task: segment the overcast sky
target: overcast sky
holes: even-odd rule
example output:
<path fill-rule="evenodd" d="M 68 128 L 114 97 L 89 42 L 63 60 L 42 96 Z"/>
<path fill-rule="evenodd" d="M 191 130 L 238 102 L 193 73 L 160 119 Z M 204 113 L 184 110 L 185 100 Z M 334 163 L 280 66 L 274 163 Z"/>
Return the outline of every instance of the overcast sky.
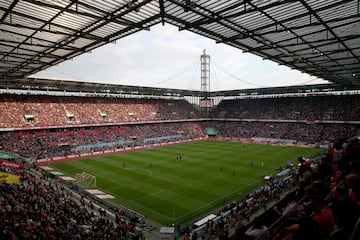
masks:
<path fill-rule="evenodd" d="M 282 86 L 327 83 L 327 82 L 317 78 L 300 72 L 248 53 L 244 53 L 240 50 L 223 44 L 216 44 L 214 40 L 211 40 L 187 31 L 179 31 L 176 27 L 166 24 L 165 26 L 159 25 L 153 27 L 148 31 L 142 31 L 116 41 L 116 44 L 109 44 L 79 56 L 70 61 L 64 62 L 32 76 L 70 80 L 128 85 L 157 87 L 196 90 L 200 90 L 200 56 L 205 48 L 210 57 L 210 85 L 211 91 L 227 90 Z"/>

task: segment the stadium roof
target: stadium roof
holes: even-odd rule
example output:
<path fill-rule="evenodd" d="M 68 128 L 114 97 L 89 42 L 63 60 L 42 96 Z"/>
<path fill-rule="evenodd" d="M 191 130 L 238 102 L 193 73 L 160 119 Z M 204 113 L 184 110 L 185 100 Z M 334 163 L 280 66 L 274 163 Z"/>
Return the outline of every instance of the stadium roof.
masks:
<path fill-rule="evenodd" d="M 355 86 L 345 87 L 343 85 L 333 84 L 300 85 L 294 86 L 275 87 L 232 90 L 207 92 L 205 93 L 201 91 L 189 90 L 173 89 L 153 87 L 145 87 L 110 84 L 97 83 L 50 79 L 42 78 L 26 78 L 22 79 L 18 79 L 13 82 L 0 84 L 1 88 L 8 89 L 10 93 L 13 90 L 22 90 L 28 93 L 32 91 L 46 92 L 51 95 L 55 92 L 79 93 L 94 95 L 103 95 L 112 94 L 120 96 L 133 95 L 131 96 L 168 97 L 174 98 L 187 96 L 192 97 L 248 97 L 246 96 L 254 97 L 262 95 L 290 94 L 294 95 L 299 94 L 311 94 L 315 93 L 320 94 L 325 94 L 337 92 L 350 91 L 354 90 L 358 93 L 359 89 Z"/>
<path fill-rule="evenodd" d="M 216 42 L 227 44 L 262 57 L 329 81 L 335 84 L 352 88 L 360 85 L 360 0 L 40 0 L 0 0 L 0 86 L 22 83 L 26 77 L 101 46 L 142 30 L 149 30 L 151 26 L 161 23 L 168 23 L 176 26 L 181 30 L 187 30 L 215 40 Z M 29 79 L 24 82 L 30 83 L 35 79 Z"/>

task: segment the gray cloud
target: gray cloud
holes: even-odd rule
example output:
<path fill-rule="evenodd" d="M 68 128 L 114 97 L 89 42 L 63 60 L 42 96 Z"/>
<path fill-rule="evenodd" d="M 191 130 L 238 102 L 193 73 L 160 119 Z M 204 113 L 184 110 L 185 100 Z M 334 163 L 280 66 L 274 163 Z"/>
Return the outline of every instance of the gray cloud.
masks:
<path fill-rule="evenodd" d="M 186 31 L 179 32 L 175 27 L 158 25 L 147 31 L 140 32 L 119 40 L 114 45 L 112 43 L 79 56 L 72 60 L 63 63 L 36 74 L 33 76 L 94 82 L 130 85 L 200 90 L 200 56 L 204 48 L 211 57 L 211 90 L 222 90 L 291 85 L 306 83 L 312 84 L 326 82 L 321 80 L 269 61 L 265 61 L 258 57 L 248 53 L 244 54 L 241 50 L 222 44 L 216 45 L 214 41 Z"/>

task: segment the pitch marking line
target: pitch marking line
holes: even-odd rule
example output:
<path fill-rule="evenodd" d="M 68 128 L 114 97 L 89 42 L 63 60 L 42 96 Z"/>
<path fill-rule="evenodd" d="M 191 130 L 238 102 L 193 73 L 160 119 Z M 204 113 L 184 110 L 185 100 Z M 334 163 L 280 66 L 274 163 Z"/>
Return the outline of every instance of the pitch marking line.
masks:
<path fill-rule="evenodd" d="M 241 190 L 258 182 L 263 181 L 263 179 L 258 179 L 256 180 L 251 182 L 239 189 L 227 194 L 226 196 L 232 195 L 233 194 Z M 216 200 L 215 200 L 206 204 L 205 204 L 202 206 L 196 209 L 193 210 L 197 211 L 213 204 L 214 203 L 219 201 L 219 199 L 218 199 Z M 182 218 L 193 213 L 190 212 L 179 216 L 176 217 L 178 218 Z"/>
<path fill-rule="evenodd" d="M 127 170 L 140 173 L 143 174 L 144 172 L 147 173 L 143 175 L 148 175 L 152 177 L 153 176 L 152 171 L 146 169 L 136 168 L 124 168 Z"/>

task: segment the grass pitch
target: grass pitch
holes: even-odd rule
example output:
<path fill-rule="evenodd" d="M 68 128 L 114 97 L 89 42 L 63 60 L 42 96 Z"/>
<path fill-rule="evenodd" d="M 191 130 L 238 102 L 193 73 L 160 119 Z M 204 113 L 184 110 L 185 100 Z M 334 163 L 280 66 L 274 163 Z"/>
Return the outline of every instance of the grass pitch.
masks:
<path fill-rule="evenodd" d="M 284 166 L 286 162 L 291 161 L 296 165 L 298 156 L 313 157 L 320 153 L 320 149 L 292 147 L 283 147 L 266 145 L 216 141 L 205 141 L 140 151 L 129 152 L 116 155 L 112 155 L 83 160 L 65 162 L 50 165 L 55 169 L 71 176 L 84 171 L 96 176 L 97 180 L 97 188 L 115 197 L 112 201 L 127 207 L 160 224 L 166 225 L 175 224 L 181 224 L 196 220 L 224 204 L 224 199 L 228 202 L 242 197 L 255 188 L 264 184 L 263 175 L 275 174 L 277 167 Z M 249 161 L 254 161 L 254 166 L 250 166 Z"/>

